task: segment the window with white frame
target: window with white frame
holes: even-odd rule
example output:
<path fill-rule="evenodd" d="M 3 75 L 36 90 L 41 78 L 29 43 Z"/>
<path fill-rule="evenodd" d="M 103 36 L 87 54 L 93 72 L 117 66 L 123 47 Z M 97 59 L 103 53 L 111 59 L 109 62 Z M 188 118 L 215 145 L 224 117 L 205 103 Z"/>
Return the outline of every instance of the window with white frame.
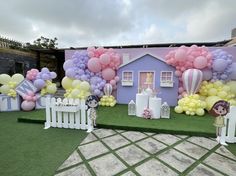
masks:
<path fill-rule="evenodd" d="M 122 74 L 122 86 L 133 86 L 133 71 L 123 71 Z"/>
<path fill-rule="evenodd" d="M 161 71 L 160 78 L 160 86 L 163 87 L 173 87 L 173 72 L 171 71 Z"/>

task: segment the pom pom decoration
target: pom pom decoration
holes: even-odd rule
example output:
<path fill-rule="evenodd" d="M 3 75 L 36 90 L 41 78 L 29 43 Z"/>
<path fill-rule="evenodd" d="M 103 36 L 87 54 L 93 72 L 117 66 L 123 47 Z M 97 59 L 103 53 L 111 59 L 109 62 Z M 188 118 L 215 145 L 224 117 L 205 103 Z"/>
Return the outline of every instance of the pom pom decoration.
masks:
<path fill-rule="evenodd" d="M 142 116 L 146 119 L 152 119 L 152 113 L 151 109 L 147 108 L 145 108 L 142 114 Z"/>

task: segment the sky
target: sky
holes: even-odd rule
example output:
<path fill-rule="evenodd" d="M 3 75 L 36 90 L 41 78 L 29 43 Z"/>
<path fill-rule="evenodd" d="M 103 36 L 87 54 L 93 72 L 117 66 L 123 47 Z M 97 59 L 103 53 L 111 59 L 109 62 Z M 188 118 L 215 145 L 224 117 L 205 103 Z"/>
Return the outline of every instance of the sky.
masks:
<path fill-rule="evenodd" d="M 144 44 L 171 43 L 198 42 L 213 42 L 231 39 L 231 30 L 236 27 L 236 0 L 6 0 L 1 0 L 0 11 L 0 35 L 23 42 L 32 42 L 41 36 L 51 38 L 58 37 L 58 48 L 98 46 L 112 46 Z"/>

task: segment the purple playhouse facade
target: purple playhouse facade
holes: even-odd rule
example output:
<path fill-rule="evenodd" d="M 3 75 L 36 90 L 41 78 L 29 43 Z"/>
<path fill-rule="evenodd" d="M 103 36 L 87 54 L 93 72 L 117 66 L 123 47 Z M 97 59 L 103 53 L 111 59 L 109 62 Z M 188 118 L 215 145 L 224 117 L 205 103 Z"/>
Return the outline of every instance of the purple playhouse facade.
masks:
<path fill-rule="evenodd" d="M 172 50 L 177 48 L 157 47 L 151 48 L 116 48 L 115 51 L 121 55 L 123 59 L 123 64 L 118 68 L 117 75 L 121 78 L 117 86 L 117 90 L 112 94 L 117 98 L 117 103 L 122 104 L 128 104 L 131 100 L 135 100 L 136 95 L 140 90 L 140 81 L 143 73 L 152 73 L 153 84 L 150 88 L 156 89 L 158 93 L 157 94 L 158 97 L 162 98 L 162 102 L 167 102 L 171 106 L 177 105 L 178 91 L 178 86 L 179 82 L 178 78 L 174 75 L 175 68 L 165 63 L 165 55 Z M 217 49 L 221 49 L 225 51 L 234 56 L 233 61 L 234 63 L 236 60 L 236 47 L 208 47 L 210 51 Z M 171 74 L 171 78 L 170 85 L 163 85 L 161 80 L 163 71 L 164 72 Z M 65 60 L 69 59 L 73 55 L 76 50 L 65 50 Z M 131 76 L 129 84 L 124 84 L 124 73 L 128 71 Z"/>

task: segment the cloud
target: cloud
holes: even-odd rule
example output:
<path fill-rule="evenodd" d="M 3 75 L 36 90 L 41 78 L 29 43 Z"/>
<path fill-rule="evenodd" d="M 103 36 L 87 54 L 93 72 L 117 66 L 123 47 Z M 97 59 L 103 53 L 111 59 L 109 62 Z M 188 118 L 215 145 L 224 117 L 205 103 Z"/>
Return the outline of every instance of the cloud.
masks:
<path fill-rule="evenodd" d="M 233 0 L 220 1 L 222 0 L 200 0 L 195 2 L 187 0 L 175 0 L 171 1 L 161 0 L 138 0 L 134 1 L 128 0 L 101 0 L 97 1 L 89 0 L 73 0 L 69 1 L 63 0 L 26 0 L 22 1 L 14 0 L 8 0 L 1 4 L 0 9 L 0 19 L 1 23 L 0 34 L 25 42 L 34 40 L 42 35 L 50 38 L 57 37 L 60 47 L 72 47 L 99 45 L 120 45 L 150 43 L 181 42 L 210 41 L 222 40 L 230 38 L 230 32 L 232 28 L 236 26 L 236 20 L 234 20 L 236 13 L 234 9 L 236 2 Z"/>

